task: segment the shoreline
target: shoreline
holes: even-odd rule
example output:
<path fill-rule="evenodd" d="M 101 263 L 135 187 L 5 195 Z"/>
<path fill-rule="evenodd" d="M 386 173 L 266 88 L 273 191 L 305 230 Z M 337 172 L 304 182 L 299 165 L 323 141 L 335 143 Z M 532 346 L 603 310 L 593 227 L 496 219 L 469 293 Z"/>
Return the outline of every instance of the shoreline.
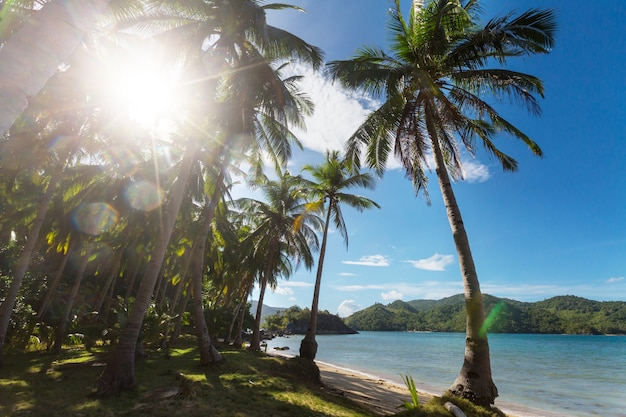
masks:
<path fill-rule="evenodd" d="M 403 402 L 411 402 L 411 397 L 407 387 L 396 381 L 365 372 L 322 361 L 314 360 L 320 371 L 320 376 L 323 384 L 340 395 L 347 397 L 372 409 L 383 415 L 395 414 L 403 410 Z M 522 405 L 496 401 L 495 406 L 509 417 L 559 417 L 559 415 L 545 410 L 536 409 Z M 420 403 L 426 402 L 435 396 L 440 396 L 442 392 L 435 392 L 435 387 L 429 387 L 419 381 L 415 381 L 419 396 Z M 268 350 L 266 355 L 292 359 L 298 355 L 279 350 Z"/>

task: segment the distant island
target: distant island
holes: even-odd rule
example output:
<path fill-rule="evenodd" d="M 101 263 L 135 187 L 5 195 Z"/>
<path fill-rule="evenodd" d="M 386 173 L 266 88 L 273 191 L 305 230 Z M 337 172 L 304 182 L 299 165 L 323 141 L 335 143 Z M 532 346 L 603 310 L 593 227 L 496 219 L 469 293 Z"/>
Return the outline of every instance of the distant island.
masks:
<path fill-rule="evenodd" d="M 576 334 L 599 335 L 609 334 L 626 335 L 626 302 L 620 301 L 599 302 L 575 296 L 559 296 L 537 302 L 524 302 L 483 294 L 488 333 L 560 334 Z M 325 311 L 318 313 L 318 334 L 348 334 L 360 331 L 410 331 L 465 332 L 465 303 L 463 293 L 438 300 L 415 300 L 406 302 L 398 300 L 386 305 L 378 303 L 359 311 L 344 319 Z M 305 334 L 308 324 L 309 310 L 295 306 L 287 309 L 274 309 L 272 315 L 265 316 L 265 325 L 269 330 L 297 334 Z"/>
<path fill-rule="evenodd" d="M 276 333 L 295 334 L 305 334 L 307 330 L 310 316 L 310 309 L 302 309 L 296 306 L 283 310 L 279 310 L 274 314 L 265 317 L 264 323 L 266 330 Z M 322 335 L 335 334 L 354 334 L 358 332 L 349 327 L 345 323 L 338 315 L 334 315 L 326 311 L 320 311 L 318 314 L 317 330 L 316 334 Z"/>
<path fill-rule="evenodd" d="M 574 296 L 559 296 L 537 302 L 523 302 L 483 294 L 483 298 L 489 333 L 564 334 L 588 334 L 592 335 L 611 334 L 626 335 L 626 302 L 620 301 L 600 302 Z M 370 331 L 412 331 L 465 332 L 465 303 L 463 293 L 439 300 L 415 300 L 406 302 L 398 300 L 387 305 L 375 304 L 350 316 L 345 319 L 346 324 L 355 330 Z"/>

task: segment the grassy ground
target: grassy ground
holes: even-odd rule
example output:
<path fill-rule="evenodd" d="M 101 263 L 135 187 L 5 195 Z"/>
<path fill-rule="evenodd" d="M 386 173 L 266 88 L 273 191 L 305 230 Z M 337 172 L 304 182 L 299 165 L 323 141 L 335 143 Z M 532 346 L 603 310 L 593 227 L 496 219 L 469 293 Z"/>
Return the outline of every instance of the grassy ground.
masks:
<path fill-rule="evenodd" d="M 35 352 L 6 354 L 4 368 L 0 373 L 0 416 L 61 416 L 102 417 L 106 416 L 265 417 L 319 416 L 356 417 L 376 416 L 373 412 L 326 389 L 319 382 L 319 371 L 315 365 L 299 359 L 282 359 L 248 351 L 222 350 L 226 362 L 207 368 L 200 367 L 193 340 L 187 340 L 170 350 L 168 356 L 156 350 L 148 360 L 139 361 L 136 366 L 136 389 L 108 398 L 97 398 L 92 395 L 94 383 L 103 369 L 106 353 L 102 350 L 87 351 L 79 348 L 63 350 L 62 354 L 53 356 L 45 352 Z M 441 407 L 442 400 L 437 398 L 416 410 L 399 413 L 403 417 L 438 417 L 451 415 Z M 476 410 L 466 415 L 478 417 L 504 416 L 485 410 Z"/>

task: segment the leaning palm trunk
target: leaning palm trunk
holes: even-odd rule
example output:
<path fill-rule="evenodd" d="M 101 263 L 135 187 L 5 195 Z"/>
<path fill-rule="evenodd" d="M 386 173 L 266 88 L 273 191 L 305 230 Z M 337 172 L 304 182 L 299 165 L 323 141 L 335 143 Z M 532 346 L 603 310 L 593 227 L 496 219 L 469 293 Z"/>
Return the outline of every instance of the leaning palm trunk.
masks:
<path fill-rule="evenodd" d="M 318 266 L 316 274 L 316 278 L 308 328 L 305 336 L 301 343 L 300 350 L 300 357 L 313 361 L 315 359 L 318 346 L 315 338 L 317 331 L 317 322 L 319 298 L 323 266 L 325 255 L 329 225 L 331 218 L 331 210 L 332 202 L 330 200 L 324 227 L 322 243 L 320 251 Z"/>
<path fill-rule="evenodd" d="M 37 94 L 47 81 L 72 54 L 81 42 L 86 31 L 93 27 L 108 5 L 109 0 L 52 0 L 33 13 L 18 31 L 10 37 L 0 50 L 0 136 L 4 135 L 28 105 L 28 98 Z"/>
<path fill-rule="evenodd" d="M 189 145 L 182 160 L 180 173 L 176 182 L 172 188 L 172 194 L 163 219 L 163 224 L 149 263 L 138 290 L 136 299 L 131 309 L 126 325 L 121 334 L 119 342 L 113 355 L 98 381 L 97 391 L 100 395 L 116 393 L 132 387 L 135 381 L 135 359 L 136 345 L 139 338 L 143 321 L 151 300 L 168 245 L 181 204 L 196 152 L 196 146 Z"/>
<path fill-rule="evenodd" d="M 432 118 L 426 117 L 427 121 L 438 181 L 442 194 L 459 260 L 460 267 L 463 279 L 466 308 L 466 333 L 464 363 L 458 376 L 450 388 L 450 392 L 455 396 L 468 399 L 474 403 L 485 406 L 490 406 L 498 395 L 497 388 L 492 379 L 488 341 L 486 331 L 482 331 L 485 316 L 483 306 L 481 291 L 467 235 L 451 184 L 435 129 L 432 125 Z"/>

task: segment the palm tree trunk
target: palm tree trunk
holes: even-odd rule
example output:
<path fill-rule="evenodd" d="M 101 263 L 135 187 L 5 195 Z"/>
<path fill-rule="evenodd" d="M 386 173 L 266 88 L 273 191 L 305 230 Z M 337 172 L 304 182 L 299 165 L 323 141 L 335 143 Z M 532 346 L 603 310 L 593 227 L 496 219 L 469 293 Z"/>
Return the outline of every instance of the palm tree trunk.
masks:
<path fill-rule="evenodd" d="M 4 134 L 27 107 L 29 97 L 36 95 L 49 79 L 72 54 L 81 42 L 86 31 L 93 27 L 97 20 L 105 10 L 109 2 L 108 0 L 52 0 L 30 16 L 18 31 L 10 37 L 0 50 L 0 137 Z"/>
<path fill-rule="evenodd" d="M 110 270 L 104 283 L 99 290 L 94 300 L 92 310 L 98 313 L 102 320 L 102 313 L 101 309 L 107 294 L 112 285 L 114 285 L 114 280 L 119 274 L 121 267 L 122 254 L 119 250 L 113 258 L 112 265 Z"/>
<path fill-rule="evenodd" d="M 466 336 L 464 362 L 459 374 L 449 390 L 455 396 L 468 399 L 476 404 L 487 406 L 493 404 L 498 394 L 497 388 L 492 380 L 489 347 L 486 331 L 481 331 L 485 318 L 482 297 L 479 283 L 467 235 L 458 205 L 455 197 L 434 126 L 432 117 L 426 117 L 438 180 L 457 251 L 461 272 L 463 278 L 466 309 Z"/>
<path fill-rule="evenodd" d="M 72 253 L 75 245 L 75 239 L 72 239 L 55 276 L 52 281 L 38 311 L 37 318 L 40 321 L 46 314 L 53 296 L 57 288 L 63 274 L 63 272 Z"/>
<path fill-rule="evenodd" d="M 266 268 L 266 271 L 263 276 L 260 283 L 260 291 L 256 314 L 254 327 L 250 345 L 250 350 L 256 351 L 260 350 L 260 343 L 261 339 L 260 334 L 260 329 L 262 310 L 264 295 L 266 290 L 267 284 L 267 274 L 269 274 L 268 268 Z"/>
<path fill-rule="evenodd" d="M 68 296 L 64 312 L 56 331 L 55 341 L 53 347 L 53 352 L 58 353 L 61 351 L 63 339 L 65 336 L 70 315 L 84 275 L 91 253 L 91 243 L 87 244 L 86 252 L 82 257 L 81 262 L 77 271 L 75 281 Z"/>
<path fill-rule="evenodd" d="M 99 379 L 97 390 L 99 395 L 114 394 L 132 387 L 135 381 L 135 352 L 143 321 L 151 300 L 168 245 L 182 201 L 196 152 L 196 147 L 190 144 L 186 151 L 181 164 L 181 169 L 177 181 L 172 187 L 171 196 L 163 219 L 163 223 L 151 258 L 139 287 L 136 299 L 131 310 L 125 327 L 122 331 L 116 350 Z"/>
<path fill-rule="evenodd" d="M 317 322 L 319 298 L 323 266 L 327 242 L 328 231 L 333 201 L 329 202 L 323 234 L 322 244 L 320 249 L 320 253 L 316 275 L 316 278 L 308 328 L 304 338 L 301 342 L 300 351 L 300 357 L 313 361 L 315 359 L 318 346 L 315 338 L 317 330 Z"/>
<path fill-rule="evenodd" d="M 221 185 L 224 179 L 225 174 L 224 169 L 220 169 L 218 176 L 215 182 L 215 187 L 209 203 L 204 210 L 204 218 L 198 238 L 198 240 L 194 246 L 193 265 L 192 285 L 193 289 L 193 308 L 194 322 L 196 329 L 199 352 L 201 357 L 201 365 L 206 366 L 212 363 L 223 361 L 222 355 L 217 350 L 211 341 L 204 313 L 202 294 L 202 290 L 206 242 L 208 238 L 216 207 L 220 197 Z"/>
<path fill-rule="evenodd" d="M 4 302 L 0 306 L 0 369 L 2 369 L 3 363 L 2 353 L 10 319 L 24 277 L 34 251 L 35 246 L 39 238 L 39 234 L 42 226 L 51 200 L 54 194 L 57 184 L 60 180 L 63 169 L 63 164 L 56 169 L 51 178 L 45 192 L 41 198 L 36 215 L 28 235 L 26 243 L 14 268 L 13 279 L 5 296 Z"/>
<path fill-rule="evenodd" d="M 202 294 L 202 289 L 204 265 L 204 258 L 206 243 L 210 230 L 214 212 L 219 196 L 218 196 L 220 187 L 216 185 L 214 193 L 209 204 L 205 210 L 203 223 L 198 238 L 197 244 L 194 246 L 192 282 L 193 292 L 192 290 L 193 298 L 192 302 L 193 308 L 194 322 L 197 334 L 198 347 L 201 358 L 201 365 L 206 366 L 211 363 L 223 360 L 223 358 L 215 348 L 211 341 L 204 313 Z M 223 174 L 221 170 L 219 178 L 223 179 Z"/>

